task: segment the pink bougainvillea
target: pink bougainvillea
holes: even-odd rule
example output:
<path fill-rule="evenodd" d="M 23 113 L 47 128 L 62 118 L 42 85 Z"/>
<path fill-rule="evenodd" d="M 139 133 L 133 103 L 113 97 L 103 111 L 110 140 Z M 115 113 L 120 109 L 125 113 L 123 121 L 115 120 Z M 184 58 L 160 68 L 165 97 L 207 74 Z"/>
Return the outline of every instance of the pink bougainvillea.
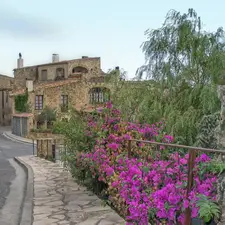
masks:
<path fill-rule="evenodd" d="M 134 143 L 132 147 L 132 157 L 128 159 L 127 148 L 127 141 L 134 138 L 139 139 L 170 143 L 174 141 L 174 137 L 164 133 L 165 122 L 161 122 L 153 125 L 145 124 L 144 125 L 123 121 L 120 116 L 120 112 L 109 102 L 104 110 L 99 111 L 100 116 L 96 118 L 89 118 L 87 135 L 98 135 L 95 146 L 91 152 L 80 154 L 77 158 L 78 165 L 90 170 L 93 176 L 98 176 L 98 180 L 108 184 L 108 188 L 109 198 L 115 206 L 126 216 L 127 224 L 132 224 L 147 225 L 150 219 L 156 223 L 163 219 L 167 220 L 167 224 L 174 224 L 176 222 L 184 223 L 184 212 L 187 207 L 191 206 L 193 219 L 198 216 L 198 210 L 196 203 L 198 194 L 203 194 L 209 196 L 215 196 L 215 190 L 214 185 L 216 181 L 216 177 L 211 174 L 204 174 L 200 179 L 199 175 L 200 165 L 211 160 L 207 155 L 203 154 L 196 158 L 194 174 L 194 186 L 189 195 L 190 196 L 186 196 L 188 155 L 181 155 L 177 152 L 167 152 L 166 157 L 163 153 L 167 150 L 163 147 L 156 149 L 146 144 L 140 143 Z"/>

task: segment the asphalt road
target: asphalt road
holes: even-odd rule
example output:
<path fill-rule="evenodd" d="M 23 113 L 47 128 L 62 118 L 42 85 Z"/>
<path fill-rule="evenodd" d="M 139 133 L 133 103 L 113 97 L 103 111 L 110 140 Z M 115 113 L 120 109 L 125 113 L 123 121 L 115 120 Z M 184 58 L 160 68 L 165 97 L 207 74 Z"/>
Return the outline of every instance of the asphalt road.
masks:
<path fill-rule="evenodd" d="M 32 155 L 32 144 L 25 144 L 12 141 L 4 137 L 2 133 L 9 128 L 0 127 L 0 225 L 16 225 L 19 223 L 21 206 L 22 203 L 26 178 L 23 169 L 12 159 L 17 156 Z"/>

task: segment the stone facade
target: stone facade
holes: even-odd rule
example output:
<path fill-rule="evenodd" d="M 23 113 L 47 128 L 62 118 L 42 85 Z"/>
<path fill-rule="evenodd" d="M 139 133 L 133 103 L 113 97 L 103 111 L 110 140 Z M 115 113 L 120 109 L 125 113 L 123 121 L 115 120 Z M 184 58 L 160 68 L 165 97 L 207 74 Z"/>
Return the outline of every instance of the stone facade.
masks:
<path fill-rule="evenodd" d="M 95 77 L 102 74 L 100 58 L 96 57 L 94 58 L 84 58 L 65 61 L 62 61 L 45 64 L 32 66 L 28 67 L 25 67 L 14 69 L 14 76 L 15 80 L 14 85 L 14 89 L 20 89 L 26 87 L 26 80 L 33 80 L 35 85 L 45 82 L 49 82 L 59 80 L 71 79 L 76 78 L 81 76 L 85 79 L 89 79 L 91 77 Z"/>
<path fill-rule="evenodd" d="M 12 106 L 12 102 L 10 98 L 9 99 L 9 95 L 12 89 L 14 79 L 10 77 L 2 75 L 0 75 L 0 125 L 3 126 L 7 125 L 8 127 L 11 123 L 11 118 Z"/>
<path fill-rule="evenodd" d="M 94 99 L 98 94 L 100 99 L 98 103 L 103 103 L 103 93 L 94 93 L 93 90 L 107 90 L 109 94 L 111 92 L 111 88 L 109 84 L 104 82 L 104 73 L 101 69 L 101 65 L 100 58 L 86 58 L 58 62 L 30 67 L 19 68 L 14 70 L 15 81 L 14 84 L 14 90 L 12 94 L 12 98 L 17 95 L 25 93 L 26 89 L 28 90 L 28 104 L 30 108 L 29 112 L 33 114 L 37 123 L 37 115 L 39 115 L 43 109 L 47 107 L 56 110 L 58 119 L 66 118 L 69 119 L 68 108 L 74 108 L 78 110 L 93 110 L 93 105 L 90 101 L 90 90 L 92 90 L 91 95 Z M 62 107 L 63 97 L 66 101 L 67 107 L 64 111 Z M 13 99 L 13 113 L 17 113 L 14 105 L 15 103 Z M 41 107 L 37 107 L 37 104 L 41 104 Z M 29 82 L 29 89 L 28 86 L 28 80 Z M 36 128 L 36 124 L 34 128 Z"/>

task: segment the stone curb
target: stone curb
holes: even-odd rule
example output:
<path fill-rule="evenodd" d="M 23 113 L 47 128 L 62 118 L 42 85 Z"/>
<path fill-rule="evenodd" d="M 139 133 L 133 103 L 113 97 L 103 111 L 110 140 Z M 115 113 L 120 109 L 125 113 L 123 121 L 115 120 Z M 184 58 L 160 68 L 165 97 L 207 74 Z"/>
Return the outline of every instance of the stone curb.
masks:
<path fill-rule="evenodd" d="M 33 140 L 31 140 L 27 139 L 29 140 L 24 140 L 18 139 L 15 137 L 14 136 L 16 135 L 12 136 L 10 135 L 6 132 L 3 133 L 4 138 L 5 136 L 6 138 L 19 143 L 32 144 L 34 143 L 31 141 Z M 33 144 L 35 145 L 37 144 L 35 143 Z"/>
<path fill-rule="evenodd" d="M 21 166 L 22 166 L 25 172 L 26 176 L 26 183 L 24 192 L 24 196 L 21 211 L 22 213 L 20 221 L 20 225 L 32 225 L 33 223 L 33 203 L 34 185 L 34 180 L 33 171 L 31 167 L 27 164 L 17 157 L 15 157 L 14 160 Z"/>

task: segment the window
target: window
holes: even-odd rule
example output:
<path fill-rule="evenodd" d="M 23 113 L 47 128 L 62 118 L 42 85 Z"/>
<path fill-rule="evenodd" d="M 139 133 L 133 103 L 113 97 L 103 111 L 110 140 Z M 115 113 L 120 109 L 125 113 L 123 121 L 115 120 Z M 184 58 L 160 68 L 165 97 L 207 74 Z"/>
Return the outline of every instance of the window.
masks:
<path fill-rule="evenodd" d="M 41 95 L 36 95 L 35 102 L 35 109 L 38 110 L 42 110 L 43 108 L 43 96 Z"/>
<path fill-rule="evenodd" d="M 78 67 L 74 67 L 72 70 L 72 73 L 88 73 L 88 70 L 86 68 L 79 66 Z"/>
<path fill-rule="evenodd" d="M 67 112 L 68 110 L 68 95 L 61 95 L 61 111 L 63 112 Z"/>
<path fill-rule="evenodd" d="M 56 71 L 56 76 L 55 80 L 64 80 L 65 78 L 65 72 L 64 68 L 57 68 Z"/>
<path fill-rule="evenodd" d="M 110 92 L 107 88 L 103 88 L 97 87 L 96 88 L 92 88 L 89 92 L 89 101 L 91 104 L 98 103 L 102 103 L 106 102 L 110 100 Z"/>
<path fill-rule="evenodd" d="M 41 79 L 42 81 L 46 81 L 47 79 L 47 70 L 42 70 L 41 73 Z"/>

